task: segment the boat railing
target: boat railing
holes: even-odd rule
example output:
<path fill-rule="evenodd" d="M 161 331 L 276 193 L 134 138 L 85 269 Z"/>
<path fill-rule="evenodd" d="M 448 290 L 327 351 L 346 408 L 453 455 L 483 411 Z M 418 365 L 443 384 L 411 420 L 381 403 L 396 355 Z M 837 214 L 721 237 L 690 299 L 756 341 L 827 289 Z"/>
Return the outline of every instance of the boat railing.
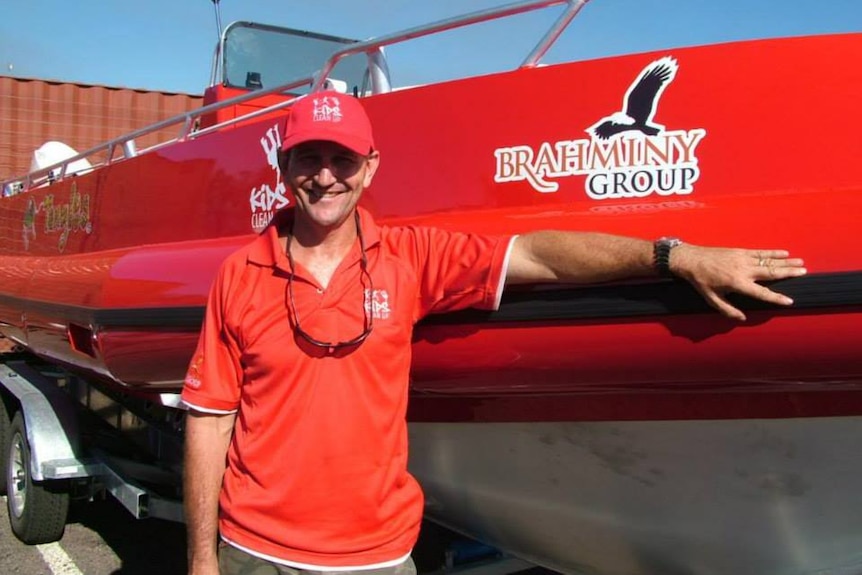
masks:
<path fill-rule="evenodd" d="M 245 122 L 290 106 L 298 96 L 261 109 L 255 110 L 202 129 L 196 129 L 201 117 L 222 109 L 254 100 L 266 95 L 284 93 L 297 88 L 311 86 L 312 92 L 326 88 L 331 73 L 340 60 L 350 55 L 365 53 L 367 57 L 370 82 L 370 94 L 385 93 L 391 91 L 390 77 L 383 50 L 386 46 L 471 25 L 565 4 L 566 8 L 522 62 L 519 68 L 536 66 L 572 20 L 589 0 L 525 0 L 498 7 L 478 11 L 355 43 L 333 53 L 326 61 L 320 71 L 310 76 L 298 78 L 282 85 L 256 90 L 184 113 L 131 132 L 56 163 L 30 172 L 22 177 L 11 178 L 0 182 L 4 193 L 12 187 L 16 193 L 61 180 L 73 174 L 69 166 L 77 161 L 90 159 L 104 153 L 104 160 L 93 163 L 86 171 L 111 164 L 117 159 L 126 159 L 181 141 L 198 138 L 241 122 Z M 139 151 L 135 148 L 135 139 L 180 125 L 177 136 Z"/>

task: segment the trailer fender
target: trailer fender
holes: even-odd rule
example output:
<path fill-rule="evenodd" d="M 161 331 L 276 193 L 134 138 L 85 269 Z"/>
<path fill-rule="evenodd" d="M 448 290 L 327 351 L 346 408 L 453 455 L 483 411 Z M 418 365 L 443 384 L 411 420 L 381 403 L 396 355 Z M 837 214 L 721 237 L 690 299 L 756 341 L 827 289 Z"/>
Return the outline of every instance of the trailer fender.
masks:
<path fill-rule="evenodd" d="M 76 406 L 73 399 L 57 387 L 56 383 L 22 361 L 12 361 L 0 366 L 0 385 L 18 400 L 24 419 L 30 452 L 31 477 L 36 481 L 85 477 L 92 474 L 87 462 L 78 459 L 79 429 Z"/>

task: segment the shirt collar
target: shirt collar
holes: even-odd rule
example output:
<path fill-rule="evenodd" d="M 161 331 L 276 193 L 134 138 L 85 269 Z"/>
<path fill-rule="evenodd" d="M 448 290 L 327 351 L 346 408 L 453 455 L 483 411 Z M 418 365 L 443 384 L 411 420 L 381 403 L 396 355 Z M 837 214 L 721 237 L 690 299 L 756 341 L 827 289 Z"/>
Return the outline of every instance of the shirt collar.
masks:
<path fill-rule="evenodd" d="M 263 266 L 278 267 L 287 270 L 289 266 L 286 255 L 279 240 L 279 232 L 290 227 L 295 216 L 295 208 L 285 208 L 276 213 L 268 225 L 253 242 L 248 253 L 248 262 Z M 367 251 L 380 243 L 380 230 L 370 213 L 362 207 L 356 207 L 360 217 L 360 223 Z"/>

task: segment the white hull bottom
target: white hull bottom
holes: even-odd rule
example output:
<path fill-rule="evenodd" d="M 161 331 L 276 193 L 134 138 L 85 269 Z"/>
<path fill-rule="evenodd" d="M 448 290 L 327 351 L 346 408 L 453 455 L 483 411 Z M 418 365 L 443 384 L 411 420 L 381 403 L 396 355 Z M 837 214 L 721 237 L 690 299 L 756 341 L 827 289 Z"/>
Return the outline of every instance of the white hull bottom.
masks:
<path fill-rule="evenodd" d="M 410 426 L 411 472 L 421 481 L 427 497 L 427 517 L 541 566 L 567 573 L 613 575 L 827 575 L 862 575 L 862 416 L 792 419 L 555 423 L 415 423 Z"/>

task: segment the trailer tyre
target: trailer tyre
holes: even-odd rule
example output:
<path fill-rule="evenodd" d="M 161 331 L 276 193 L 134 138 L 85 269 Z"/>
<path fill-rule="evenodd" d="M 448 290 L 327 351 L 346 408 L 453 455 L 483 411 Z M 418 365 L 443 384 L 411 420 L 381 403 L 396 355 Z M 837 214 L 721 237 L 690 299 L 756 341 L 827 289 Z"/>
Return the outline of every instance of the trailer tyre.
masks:
<path fill-rule="evenodd" d="M 13 418 L 9 429 L 6 458 L 6 481 L 8 513 L 12 530 L 18 539 L 27 544 L 38 544 L 54 542 L 60 539 L 63 535 L 69 508 L 68 482 L 49 481 L 34 483 L 30 470 L 30 447 L 28 443 L 23 415 L 20 411 Z"/>

